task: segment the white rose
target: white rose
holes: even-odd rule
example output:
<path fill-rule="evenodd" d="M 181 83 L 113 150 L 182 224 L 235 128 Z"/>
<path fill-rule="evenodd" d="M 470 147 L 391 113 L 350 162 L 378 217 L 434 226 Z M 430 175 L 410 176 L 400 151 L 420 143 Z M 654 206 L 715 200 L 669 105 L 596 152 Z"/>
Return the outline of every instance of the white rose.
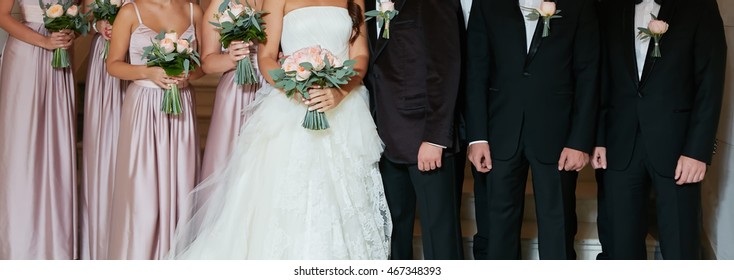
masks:
<path fill-rule="evenodd" d="M 169 40 L 176 42 L 174 41 L 178 40 L 178 37 L 176 32 L 168 32 L 170 33 L 165 33 L 165 39 L 171 39 Z"/>
<path fill-rule="evenodd" d="M 394 2 L 390 1 L 380 2 L 380 11 L 385 12 L 390 11 L 395 11 Z"/>
<path fill-rule="evenodd" d="M 242 14 L 245 10 L 245 6 L 241 4 L 234 4 L 232 1 L 230 7 L 230 11 L 233 15 L 238 16 Z"/>
<path fill-rule="evenodd" d="M 111 4 L 115 6 L 120 7 L 122 3 L 122 0 L 110 0 L 110 4 Z"/>
<path fill-rule="evenodd" d="M 223 13 L 218 19 L 219 23 L 221 24 L 225 22 L 233 23 L 233 19 L 230 17 L 228 13 Z"/>

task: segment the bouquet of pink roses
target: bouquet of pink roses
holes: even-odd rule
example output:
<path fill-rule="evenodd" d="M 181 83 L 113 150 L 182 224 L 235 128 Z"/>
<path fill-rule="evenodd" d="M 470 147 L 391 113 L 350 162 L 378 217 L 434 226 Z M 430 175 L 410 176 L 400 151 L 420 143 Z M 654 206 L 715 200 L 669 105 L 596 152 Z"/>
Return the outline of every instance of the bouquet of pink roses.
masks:
<path fill-rule="evenodd" d="M 96 0 L 89 5 L 94 21 L 107 20 L 111 26 L 113 24 L 118 13 L 122 5 L 123 0 Z M 109 41 L 105 41 L 105 47 L 103 53 L 103 57 L 106 58 L 109 50 Z"/>
<path fill-rule="evenodd" d="M 298 93 L 305 99 L 310 99 L 308 89 L 318 86 L 322 88 L 337 87 L 348 83 L 352 77 L 358 74 L 354 69 L 355 60 L 349 60 L 343 61 L 334 55 L 328 49 L 323 49 L 319 46 L 311 46 L 297 51 L 283 60 L 281 69 L 274 69 L 269 72 L 275 83 L 275 87 L 283 89 L 289 98 Z M 325 113 L 316 111 L 307 111 L 302 127 L 313 130 L 323 130 L 329 128 Z"/>
<path fill-rule="evenodd" d="M 39 1 L 39 5 L 44 11 L 43 17 L 44 19 L 44 25 L 47 30 L 53 32 L 69 29 L 86 36 L 89 29 L 89 24 L 87 20 L 86 14 L 80 13 L 78 6 L 73 4 L 73 1 L 69 0 L 60 0 L 55 4 L 45 4 L 40 0 Z M 53 58 L 51 63 L 53 68 L 65 68 L 70 66 L 70 63 L 68 53 L 66 49 L 59 48 L 54 50 Z"/>
<path fill-rule="evenodd" d="M 147 60 L 146 66 L 151 67 L 162 67 L 168 76 L 173 76 L 188 75 L 189 72 L 194 71 L 197 66 L 201 65 L 199 55 L 191 46 L 191 39 L 178 38 L 176 32 L 167 33 L 163 31 L 152 40 L 152 45 L 144 48 L 143 59 Z M 161 110 L 168 114 L 176 115 L 182 113 L 182 108 L 179 93 L 179 87 L 175 84 L 171 84 L 169 89 L 165 89 L 161 105 Z"/>
<path fill-rule="evenodd" d="M 253 10 L 248 2 L 246 5 L 240 4 L 239 0 L 224 0 L 219 7 L 219 13 L 214 16 L 219 22 L 210 22 L 220 33 L 220 41 L 224 48 L 228 48 L 232 41 L 241 41 L 245 42 L 252 41 L 262 41 L 266 40 L 266 34 L 264 31 L 262 16 L 266 12 Z M 249 58 L 238 61 L 235 76 L 235 83 L 239 85 L 246 84 L 254 84 L 258 82 L 252 61 Z"/>

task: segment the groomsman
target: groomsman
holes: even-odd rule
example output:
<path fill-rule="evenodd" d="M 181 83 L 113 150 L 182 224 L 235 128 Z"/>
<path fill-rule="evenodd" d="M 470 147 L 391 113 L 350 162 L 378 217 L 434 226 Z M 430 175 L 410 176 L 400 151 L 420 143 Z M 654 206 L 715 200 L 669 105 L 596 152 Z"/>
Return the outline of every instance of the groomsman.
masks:
<path fill-rule="evenodd" d="M 385 38 L 388 33 L 387 27 L 379 28 L 374 20 L 367 21 L 371 51 L 370 72 L 367 76 L 369 89 L 374 96 L 374 109 L 378 131 L 386 146 L 380 165 L 385 191 L 393 222 L 391 259 L 413 259 L 413 233 L 416 205 L 420 214 L 424 259 L 463 259 L 459 219 L 456 205 L 454 153 L 458 150 L 456 127 L 454 118 L 456 102 L 460 84 L 462 54 L 460 37 L 463 27 L 463 19 L 459 0 L 399 0 L 394 2 L 394 8 L 399 13 L 389 23 L 389 38 Z M 379 3 L 375 0 L 365 0 L 366 11 L 375 10 Z"/>
<path fill-rule="evenodd" d="M 574 238 L 576 231 L 575 200 L 575 187 L 578 173 L 586 164 L 594 144 L 594 130 L 598 103 L 599 31 L 596 13 L 596 0 L 559 0 L 555 2 L 496 0 L 474 0 L 468 26 L 467 101 L 466 111 L 469 145 L 468 157 L 478 171 L 487 173 L 488 216 L 487 235 L 487 259 L 520 259 L 520 240 L 526 183 L 528 170 L 532 168 L 534 193 L 538 223 L 540 259 L 575 259 Z"/>
<path fill-rule="evenodd" d="M 602 103 L 597 144 L 592 161 L 593 167 L 605 169 L 604 186 L 609 214 L 611 241 L 610 257 L 614 259 L 646 259 L 645 239 L 647 234 L 646 207 L 650 191 L 655 191 L 660 246 L 663 259 L 699 259 L 701 236 L 701 182 L 711 161 L 722 99 L 726 58 L 726 44 L 722 20 L 715 0 L 626 0 L 605 3 L 600 20 L 606 22 L 603 34 L 608 46 L 604 52 Z M 646 28 L 658 39 L 639 35 L 639 28 Z"/>

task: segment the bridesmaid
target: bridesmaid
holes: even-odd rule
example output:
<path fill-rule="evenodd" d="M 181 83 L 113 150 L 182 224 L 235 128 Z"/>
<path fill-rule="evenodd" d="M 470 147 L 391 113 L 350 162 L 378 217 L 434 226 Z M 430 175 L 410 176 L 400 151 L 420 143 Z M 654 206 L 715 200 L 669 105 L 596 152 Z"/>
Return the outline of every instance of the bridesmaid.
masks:
<path fill-rule="evenodd" d="M 68 30 L 50 33 L 43 26 L 43 13 L 37 0 L 17 0 L 13 1 L 0 1 L 0 27 L 10 34 L 4 50 L 0 74 L 0 259 L 76 259 L 76 171 L 74 121 L 75 107 L 72 68 L 55 69 L 51 67 L 53 50 L 57 48 L 70 48 L 75 37 L 74 33 Z M 10 14 L 14 3 L 21 7 L 23 20 L 18 22 Z M 46 4 L 57 0 L 41 0 Z"/>
<path fill-rule="evenodd" d="M 203 71 L 207 73 L 225 73 L 221 78 L 217 88 L 215 101 L 202 164 L 202 178 L 206 178 L 225 163 L 233 147 L 235 137 L 239 135 L 240 128 L 245 119 L 243 109 L 255 99 L 255 93 L 259 88 L 265 82 L 259 72 L 257 74 L 261 83 L 252 85 L 237 85 L 234 81 L 236 63 L 242 59 L 252 59 L 255 71 L 259 71 L 256 59 L 256 46 L 251 42 L 236 41 L 231 43 L 227 51 L 222 51 L 219 32 L 210 24 L 205 24 L 203 31 L 202 45 Z M 214 16 L 224 0 L 212 0 L 204 14 L 208 17 L 205 22 L 216 22 L 217 20 Z M 254 10 L 261 10 L 263 1 L 252 1 L 247 1 Z M 244 4 L 244 0 L 239 0 Z"/>
<path fill-rule="evenodd" d="M 111 189 L 114 182 L 115 154 L 117 146 L 120 113 L 124 92 L 124 83 L 108 74 L 103 55 L 105 44 L 111 37 L 111 25 L 105 20 L 94 22 L 97 32 L 91 42 L 84 106 L 83 146 L 81 159 L 82 171 L 80 179 L 81 183 L 80 208 L 81 213 L 80 222 L 80 258 L 86 260 L 105 259 L 107 255 L 108 236 L 109 202 L 111 198 Z M 94 0 L 84 0 L 84 6 L 87 10 Z"/>
<path fill-rule="evenodd" d="M 121 113 L 120 127 L 112 201 L 108 259 L 160 259 L 167 256 L 178 218 L 187 214 L 188 207 L 185 203 L 188 194 L 199 180 L 199 150 L 194 99 L 186 77 L 168 77 L 161 68 L 144 66 L 143 50 L 161 30 L 174 31 L 182 38 L 192 37 L 194 47 L 200 37 L 196 30 L 201 30 L 202 12 L 199 7 L 184 0 L 138 0 L 122 8 L 115 21 L 107 64 L 110 74 L 123 80 L 133 80 L 132 84 L 127 87 Z M 173 83 L 179 83 L 183 113 L 174 116 L 161 112 L 162 89 Z M 188 80 L 200 77 L 202 72 L 198 70 L 190 74 Z M 126 62 L 126 55 L 129 51 L 130 64 Z"/>

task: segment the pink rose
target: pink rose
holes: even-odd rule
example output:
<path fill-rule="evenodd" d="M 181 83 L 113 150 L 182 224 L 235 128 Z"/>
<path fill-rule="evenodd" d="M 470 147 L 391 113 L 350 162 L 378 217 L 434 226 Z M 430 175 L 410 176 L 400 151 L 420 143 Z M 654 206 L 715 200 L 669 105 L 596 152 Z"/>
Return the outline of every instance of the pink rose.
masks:
<path fill-rule="evenodd" d="M 538 10 L 541 16 L 545 17 L 554 15 L 556 12 L 556 3 L 554 2 L 543 2 Z"/>
<path fill-rule="evenodd" d="M 380 3 L 380 11 L 382 12 L 393 11 L 395 10 L 394 3 L 395 2 L 389 1 L 385 1 Z"/>
<path fill-rule="evenodd" d="M 669 27 L 669 26 L 665 21 L 659 20 L 651 20 L 648 25 L 648 29 L 649 29 L 651 33 L 660 35 L 666 33 Z"/>
<path fill-rule="evenodd" d="M 230 2 L 230 11 L 233 15 L 238 16 L 242 14 L 245 10 L 245 6 L 242 4 L 237 4 L 233 2 Z"/>
<path fill-rule="evenodd" d="M 169 39 L 171 38 L 163 38 L 159 43 L 159 45 L 161 48 L 165 53 L 169 53 L 173 52 L 176 48 L 174 42 L 176 41 Z"/>
<path fill-rule="evenodd" d="M 51 6 L 46 10 L 46 16 L 50 18 L 56 18 L 60 17 L 64 14 L 64 10 L 62 6 L 58 4 L 55 4 Z"/>
<path fill-rule="evenodd" d="M 183 39 L 179 39 L 176 43 L 176 51 L 179 53 L 188 53 L 189 49 L 190 49 L 190 45 L 189 41 Z"/>
<path fill-rule="evenodd" d="M 69 7 L 66 12 L 67 15 L 73 17 L 77 16 L 79 12 L 78 10 L 78 6 L 77 5 L 73 5 Z"/>
<path fill-rule="evenodd" d="M 312 73 L 311 71 L 306 70 L 303 67 L 299 66 L 297 70 L 296 76 L 296 80 L 299 81 L 304 81 L 310 78 L 310 77 Z"/>

